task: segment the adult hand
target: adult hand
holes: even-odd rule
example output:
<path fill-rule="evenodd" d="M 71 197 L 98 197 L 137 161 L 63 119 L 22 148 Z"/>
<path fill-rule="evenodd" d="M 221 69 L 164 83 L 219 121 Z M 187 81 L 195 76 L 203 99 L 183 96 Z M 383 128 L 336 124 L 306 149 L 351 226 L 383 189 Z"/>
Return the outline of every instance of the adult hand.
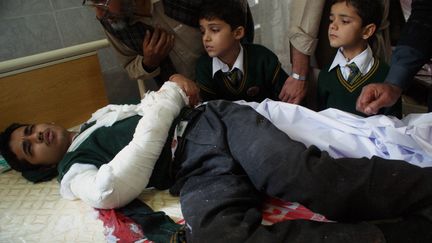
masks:
<path fill-rule="evenodd" d="M 198 104 L 200 99 L 199 98 L 199 93 L 200 89 L 198 87 L 195 82 L 187 78 L 180 74 L 175 74 L 170 77 L 170 81 L 177 83 L 186 94 L 188 96 L 189 100 L 189 104 L 190 106 L 194 106 Z"/>
<path fill-rule="evenodd" d="M 402 89 L 394 85 L 385 83 L 373 83 L 363 87 L 362 91 L 356 102 L 356 109 L 361 112 L 367 115 L 372 115 L 377 114 L 379 110 L 383 107 L 389 107 L 395 104 L 398 99 L 402 93 Z"/>
<path fill-rule="evenodd" d="M 306 81 L 299 80 L 295 79 L 290 76 L 290 77 L 287 78 L 279 95 L 279 98 L 281 101 L 295 104 L 299 104 L 302 101 L 306 94 Z"/>
<path fill-rule="evenodd" d="M 173 47 L 174 45 L 174 35 L 170 34 L 157 26 L 151 34 L 149 30 L 146 33 L 143 42 L 143 63 L 144 67 L 151 69 L 156 69 L 160 64 L 167 56 Z"/>

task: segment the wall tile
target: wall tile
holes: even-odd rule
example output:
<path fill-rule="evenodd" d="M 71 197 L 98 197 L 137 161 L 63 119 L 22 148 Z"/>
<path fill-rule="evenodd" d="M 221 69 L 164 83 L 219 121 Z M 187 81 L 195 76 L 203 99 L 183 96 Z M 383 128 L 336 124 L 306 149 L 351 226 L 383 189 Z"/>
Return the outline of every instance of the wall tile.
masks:
<path fill-rule="evenodd" d="M 93 9 L 81 6 L 82 0 L 0 0 L 0 44 L 0 61 L 22 57 L 48 51 L 105 38 L 102 28 L 97 20 Z M 98 51 L 101 68 L 105 81 L 106 90 L 109 101 L 117 104 L 138 102 L 140 99 L 138 87 L 135 80 L 130 80 L 125 71 L 120 65 L 114 52 L 111 48 L 105 48 Z"/>
<path fill-rule="evenodd" d="M 82 0 L 50 0 L 52 5 L 53 6 L 55 10 L 68 9 L 66 8 L 81 7 L 82 5 Z"/>
<path fill-rule="evenodd" d="M 49 0 L 0 0 L 0 18 L 13 18 L 23 16 L 38 14 L 50 12 L 53 10 Z"/>
<path fill-rule="evenodd" d="M 89 8 L 75 8 L 55 12 L 57 22 L 61 37 L 65 46 L 69 46 L 83 43 L 85 42 L 97 40 L 105 38 L 102 27 L 96 18 L 93 10 Z"/>
<path fill-rule="evenodd" d="M 102 71 L 104 71 L 117 67 L 121 67 L 121 65 L 117 58 L 117 56 L 115 53 L 115 52 L 111 46 L 109 47 L 98 50 L 98 53 L 99 61 Z"/>
<path fill-rule="evenodd" d="M 104 71 L 103 74 L 108 99 L 110 103 L 115 104 L 125 104 L 138 103 L 140 99 L 139 90 L 136 80 L 130 80 L 127 75 L 124 69 L 120 67 L 116 67 L 109 70 Z"/>
<path fill-rule="evenodd" d="M 47 51 L 60 48 L 62 47 L 60 38 L 56 28 L 54 18 L 52 14 L 41 14 L 39 15 L 35 15 L 10 19 L 6 19 L 0 22 L 0 29 L 2 34 L 0 36 L 0 61 L 21 57 Z"/>

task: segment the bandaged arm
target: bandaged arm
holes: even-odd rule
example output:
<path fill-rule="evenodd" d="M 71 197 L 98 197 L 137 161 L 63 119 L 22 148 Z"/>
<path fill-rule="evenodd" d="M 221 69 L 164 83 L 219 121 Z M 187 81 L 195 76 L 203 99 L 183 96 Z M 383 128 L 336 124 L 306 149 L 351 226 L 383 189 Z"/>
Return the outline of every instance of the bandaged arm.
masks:
<path fill-rule="evenodd" d="M 98 169 L 92 165 L 75 163 L 62 179 L 61 184 L 61 192 L 62 196 L 68 199 L 74 199 L 79 198 L 91 206 L 97 208 L 115 208 L 123 206 L 131 201 L 138 196 L 147 185 L 155 164 L 161 152 L 167 138 L 170 127 L 173 121 L 178 115 L 182 107 L 186 105 L 188 100 L 185 94 L 178 85 L 172 82 L 166 82 L 158 92 L 151 92 L 147 94 L 140 104 L 143 110 L 143 116 L 138 123 L 133 138 L 130 143 L 119 152 L 109 163 L 105 164 Z"/>

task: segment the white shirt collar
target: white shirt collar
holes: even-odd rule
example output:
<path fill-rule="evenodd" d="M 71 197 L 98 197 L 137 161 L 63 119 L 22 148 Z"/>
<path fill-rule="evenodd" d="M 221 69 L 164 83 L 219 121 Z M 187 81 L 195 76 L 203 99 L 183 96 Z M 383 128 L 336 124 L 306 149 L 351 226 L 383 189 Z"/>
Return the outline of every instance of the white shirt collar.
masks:
<path fill-rule="evenodd" d="M 348 62 L 347 61 L 342 52 L 343 48 L 342 47 L 338 49 L 337 53 L 328 71 L 329 71 L 338 66 L 339 65 L 340 67 L 344 67 L 348 64 L 354 62 L 357 66 L 362 74 L 363 75 L 364 75 L 369 71 L 372 66 L 374 61 L 373 58 L 373 53 L 369 45 L 368 45 L 366 49 L 358 55 Z"/>
<path fill-rule="evenodd" d="M 214 78 L 215 73 L 220 70 L 223 72 L 226 72 L 231 71 L 235 68 L 237 68 L 243 73 L 244 73 L 243 62 L 244 52 L 242 47 L 240 44 L 240 51 L 234 64 L 232 68 L 230 69 L 229 70 L 229 66 L 222 61 L 217 57 L 213 57 L 212 60 L 212 68 L 213 72 L 212 75 Z"/>

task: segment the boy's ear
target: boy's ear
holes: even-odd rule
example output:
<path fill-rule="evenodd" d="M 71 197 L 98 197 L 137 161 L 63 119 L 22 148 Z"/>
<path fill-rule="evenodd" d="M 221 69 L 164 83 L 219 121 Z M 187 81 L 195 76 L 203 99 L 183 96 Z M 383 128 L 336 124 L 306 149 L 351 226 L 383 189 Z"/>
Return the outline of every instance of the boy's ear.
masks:
<path fill-rule="evenodd" d="M 237 27 L 233 32 L 234 32 L 234 38 L 237 40 L 239 40 L 243 38 L 245 34 L 245 28 L 242 26 Z"/>
<path fill-rule="evenodd" d="M 374 24 L 369 24 L 364 27 L 363 26 L 363 31 L 362 38 L 365 40 L 369 39 L 375 32 L 376 30 L 376 25 Z"/>

